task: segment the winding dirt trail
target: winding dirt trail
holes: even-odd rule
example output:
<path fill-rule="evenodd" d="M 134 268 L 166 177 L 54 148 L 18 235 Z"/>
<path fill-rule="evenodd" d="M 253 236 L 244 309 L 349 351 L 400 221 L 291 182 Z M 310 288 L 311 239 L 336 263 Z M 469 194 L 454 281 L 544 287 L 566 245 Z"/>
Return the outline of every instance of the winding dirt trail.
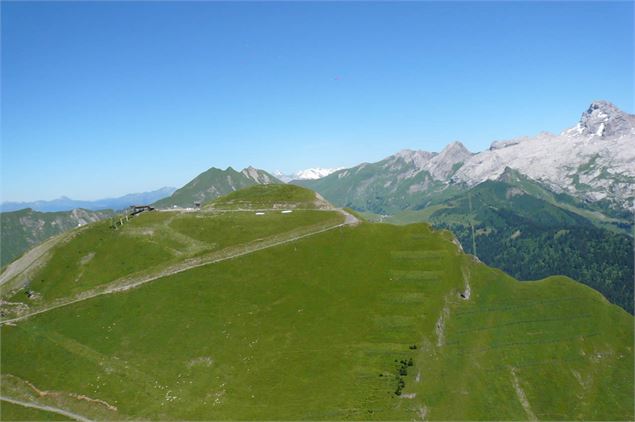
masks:
<path fill-rule="evenodd" d="M 191 258 L 163 269 L 152 271 L 136 276 L 127 276 L 102 286 L 83 292 L 72 298 L 65 298 L 34 311 L 12 318 L 0 321 L 0 325 L 5 324 L 12 324 L 27 318 L 99 296 L 126 291 L 158 279 L 176 274 L 195 268 L 228 260 L 277 246 L 296 241 L 300 239 L 326 232 L 343 226 L 359 224 L 359 220 L 351 214 L 341 209 L 336 209 L 345 217 L 344 222 L 334 225 L 320 228 L 304 233 L 298 234 L 294 232 L 277 235 L 259 241 L 227 248 L 209 255 L 195 258 Z"/>

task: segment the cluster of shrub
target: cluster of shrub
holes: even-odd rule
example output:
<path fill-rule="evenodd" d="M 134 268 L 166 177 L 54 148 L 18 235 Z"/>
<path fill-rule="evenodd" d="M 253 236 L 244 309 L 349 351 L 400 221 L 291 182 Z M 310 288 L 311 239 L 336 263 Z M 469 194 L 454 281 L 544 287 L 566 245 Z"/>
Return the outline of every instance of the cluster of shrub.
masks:
<path fill-rule="evenodd" d="M 396 389 L 394 393 L 395 395 L 400 396 L 402 391 L 405 385 L 404 377 L 408 375 L 407 368 L 413 366 L 414 362 L 412 356 L 407 360 L 403 359 L 398 361 L 396 358 L 394 362 L 398 363 L 397 370 L 397 376 L 396 374 L 397 381 L 397 385 Z M 408 346 L 411 351 L 417 349 L 416 343 L 415 345 Z"/>
<path fill-rule="evenodd" d="M 397 377 L 398 383 L 395 391 L 395 395 L 400 396 L 402 391 L 405 386 L 405 382 L 403 377 L 407 376 L 407 367 L 410 367 L 414 365 L 413 359 L 409 358 L 408 360 L 403 359 L 399 361 L 396 360 L 394 361 L 400 363 L 397 370 L 398 374 Z"/>

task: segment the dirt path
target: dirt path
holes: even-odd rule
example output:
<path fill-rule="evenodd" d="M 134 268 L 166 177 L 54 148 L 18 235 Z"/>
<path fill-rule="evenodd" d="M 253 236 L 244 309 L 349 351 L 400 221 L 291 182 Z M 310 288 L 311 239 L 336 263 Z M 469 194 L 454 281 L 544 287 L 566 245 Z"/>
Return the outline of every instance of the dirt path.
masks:
<path fill-rule="evenodd" d="M 360 220 L 352 214 L 342 209 L 336 209 L 336 211 L 343 215 L 344 215 L 345 219 L 344 225 L 354 225 L 359 224 Z"/>
<path fill-rule="evenodd" d="M 25 407 L 37 409 L 54 413 L 65 416 L 78 421 L 85 422 L 91 422 L 91 420 L 85 417 L 71 412 L 63 409 L 57 408 L 51 406 L 38 404 L 36 403 L 23 401 L 10 398 L 4 396 L 0 396 L 0 400 L 4 401 Z"/>
<path fill-rule="evenodd" d="M 195 268 L 235 258 L 273 247 L 281 245 L 338 228 L 344 226 L 357 224 L 360 220 L 343 210 L 337 210 L 346 217 L 343 223 L 321 228 L 308 232 L 286 238 L 280 238 L 276 236 L 246 245 L 238 245 L 206 256 L 189 259 L 156 272 L 134 277 L 126 277 L 113 281 L 107 285 L 83 292 L 74 298 L 67 298 L 31 312 L 17 317 L 0 321 L 0 325 L 5 324 L 11 324 L 48 311 L 66 306 L 103 295 L 126 291 L 158 279 L 180 273 Z"/>

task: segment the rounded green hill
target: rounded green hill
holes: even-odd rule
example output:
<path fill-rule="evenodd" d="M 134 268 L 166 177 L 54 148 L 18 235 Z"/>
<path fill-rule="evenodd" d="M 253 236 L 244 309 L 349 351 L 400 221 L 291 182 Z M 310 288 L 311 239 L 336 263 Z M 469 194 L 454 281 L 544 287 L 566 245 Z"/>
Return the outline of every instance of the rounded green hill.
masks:
<path fill-rule="evenodd" d="M 216 199 L 207 203 L 205 208 L 210 209 L 246 209 L 250 210 L 261 209 L 330 209 L 333 207 L 326 201 L 313 191 L 305 188 L 293 185 L 273 184 L 266 185 L 255 185 L 231 193 Z"/>

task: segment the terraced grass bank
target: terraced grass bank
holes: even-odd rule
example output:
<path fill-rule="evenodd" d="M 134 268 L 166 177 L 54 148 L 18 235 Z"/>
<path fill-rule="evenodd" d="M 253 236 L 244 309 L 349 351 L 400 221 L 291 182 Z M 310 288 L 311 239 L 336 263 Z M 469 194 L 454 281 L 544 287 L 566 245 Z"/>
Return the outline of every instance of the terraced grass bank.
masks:
<path fill-rule="evenodd" d="M 424 224 L 400 226 L 364 223 L 354 226 L 342 226 L 157 279 L 123 292 L 91 298 L 2 326 L 2 396 L 62 408 L 90 419 L 269 420 L 471 420 L 573 419 L 633 420 L 633 317 L 607 301 L 595 291 L 562 276 L 523 284 L 462 254 L 448 232 L 434 231 Z M 205 256 L 212 242 L 220 249 L 270 236 L 278 230 L 290 231 L 286 218 L 300 212 L 282 215 L 226 214 L 211 216 L 192 214 L 149 214 L 114 234 L 97 227 L 91 236 L 129 241 L 133 251 L 137 242 L 148 242 L 163 252 L 143 258 L 159 268 L 164 258 Z M 92 249 L 78 237 L 63 246 L 68 260 L 58 259 L 56 276 L 44 279 L 54 287 L 40 289 L 43 300 L 76 292 L 78 268 L 69 258 L 82 259 Z M 323 211 L 310 211 L 295 227 L 310 227 L 342 216 Z M 133 264 L 119 265 L 121 259 L 104 262 L 112 278 L 140 270 Z M 20 411 L 14 406 L 2 406 L 2 419 L 20 419 Z M 95 284 L 108 281 L 96 269 L 94 275 Z M 265 217 L 271 230 L 258 231 Z M 239 235 L 230 223 L 247 228 Z M 142 234 L 153 226 L 154 236 Z"/>

